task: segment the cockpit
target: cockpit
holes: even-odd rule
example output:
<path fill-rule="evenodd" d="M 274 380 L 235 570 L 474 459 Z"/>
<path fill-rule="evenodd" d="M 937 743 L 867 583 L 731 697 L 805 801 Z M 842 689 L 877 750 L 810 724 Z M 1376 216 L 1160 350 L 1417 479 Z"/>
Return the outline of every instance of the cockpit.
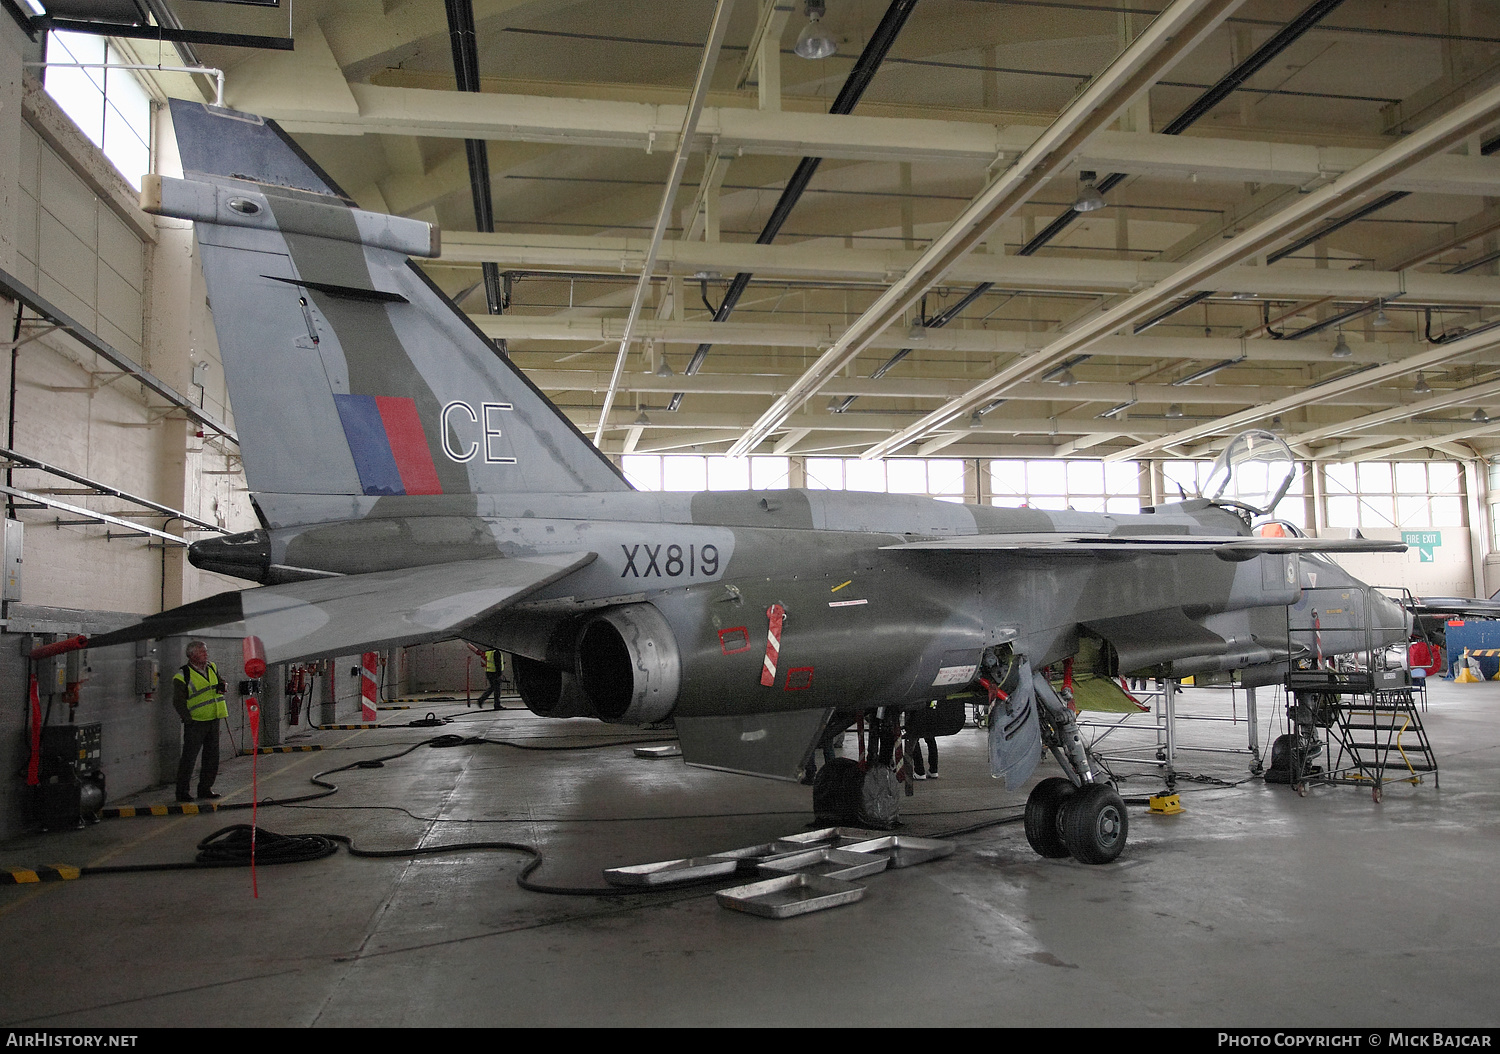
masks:
<path fill-rule="evenodd" d="M 1237 435 L 1217 458 L 1202 488 L 1201 496 L 1218 505 L 1242 510 L 1253 517 L 1269 515 L 1287 491 L 1296 476 L 1297 468 L 1293 454 L 1285 442 L 1269 431 L 1252 430 Z"/>

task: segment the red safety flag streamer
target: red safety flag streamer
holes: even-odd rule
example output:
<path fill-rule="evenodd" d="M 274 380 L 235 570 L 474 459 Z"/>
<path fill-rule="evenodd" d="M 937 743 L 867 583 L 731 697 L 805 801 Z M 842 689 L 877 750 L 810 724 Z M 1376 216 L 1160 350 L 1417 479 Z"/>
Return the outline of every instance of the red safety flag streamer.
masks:
<path fill-rule="evenodd" d="M 362 658 L 362 680 L 361 684 L 362 706 L 362 717 L 365 722 L 375 722 L 377 718 L 376 702 L 377 698 L 377 672 L 378 654 L 374 652 L 364 652 Z"/>
<path fill-rule="evenodd" d="M 33 675 L 30 679 L 29 700 L 31 713 L 30 728 L 30 754 L 28 763 L 26 783 L 30 786 L 40 785 L 39 770 L 40 746 L 42 717 L 37 678 Z"/>
<path fill-rule="evenodd" d="M 252 814 L 250 852 L 250 864 L 253 897 L 258 899 L 258 885 L 255 858 L 258 824 L 258 763 L 260 740 L 260 713 L 257 696 L 250 695 L 244 701 L 246 712 L 249 741 L 252 747 Z M 258 680 L 267 671 L 263 644 L 257 636 L 245 637 L 242 643 L 245 675 L 253 680 Z"/>
<path fill-rule="evenodd" d="M 781 639 L 785 618 L 785 611 L 782 605 L 774 603 L 767 610 L 769 625 L 765 657 L 760 682 L 763 686 L 772 687 L 776 683 L 777 667 Z"/>

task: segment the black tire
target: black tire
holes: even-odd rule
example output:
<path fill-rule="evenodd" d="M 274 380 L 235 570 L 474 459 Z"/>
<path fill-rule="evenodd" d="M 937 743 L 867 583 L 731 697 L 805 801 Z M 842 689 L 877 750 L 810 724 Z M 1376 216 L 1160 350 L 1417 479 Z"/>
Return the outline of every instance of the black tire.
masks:
<path fill-rule="evenodd" d="M 1084 864 L 1101 864 L 1111 862 L 1119 856 L 1125 845 L 1128 835 L 1128 818 L 1123 801 L 1113 788 L 1102 784 L 1093 784 L 1079 789 L 1063 806 L 1059 820 L 1062 839 L 1073 857 Z"/>
<path fill-rule="evenodd" d="M 1060 822 L 1062 807 L 1078 790 L 1068 779 L 1052 777 L 1039 782 L 1028 797 L 1025 809 L 1024 826 L 1028 842 L 1035 852 L 1046 858 L 1063 858 L 1069 856 L 1070 852 L 1062 837 Z"/>

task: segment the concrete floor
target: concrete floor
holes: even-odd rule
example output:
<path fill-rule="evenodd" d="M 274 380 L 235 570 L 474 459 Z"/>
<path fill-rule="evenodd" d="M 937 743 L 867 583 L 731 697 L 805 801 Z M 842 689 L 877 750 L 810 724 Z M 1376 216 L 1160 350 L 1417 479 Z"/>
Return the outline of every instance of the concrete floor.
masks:
<path fill-rule="evenodd" d="M 1440 756 L 1442 785 L 1392 786 L 1378 806 L 1361 787 L 1315 787 L 1306 798 L 1247 777 L 1243 755 L 1182 751 L 1179 768 L 1237 784 L 1183 783 L 1184 815 L 1163 818 L 1133 807 L 1129 845 L 1120 861 L 1099 868 L 1035 857 L 1015 822 L 958 835 L 952 857 L 871 878 L 862 903 L 777 922 L 718 907 L 711 887 L 645 895 L 546 896 L 516 887 L 526 856 L 501 850 L 372 860 L 340 853 L 315 862 L 258 868 L 258 900 L 245 869 L 86 876 L 79 881 L 0 887 L 0 938 L 14 964 L 0 993 L 0 1024 L 32 1027 L 210 1025 L 894 1025 L 1493 1026 L 1500 1022 L 1500 896 L 1500 684 L 1434 684 L 1427 724 Z M 338 832 L 373 850 L 486 839 L 537 844 L 547 856 L 533 881 L 596 888 L 603 867 L 704 854 L 800 831 L 811 821 L 808 789 L 637 758 L 627 744 L 564 750 L 640 737 L 634 730 L 435 705 L 455 721 L 444 728 L 310 733 L 326 750 L 260 759 L 261 795 L 302 795 L 313 773 L 404 748 L 442 732 L 482 735 L 551 751 L 495 746 L 423 747 L 382 767 L 336 774 L 337 794 L 302 808 L 262 808 L 260 825 L 277 833 Z M 191 861 L 198 840 L 249 812 L 109 820 L 84 831 L 32 836 L 0 846 L 0 866 L 113 865 Z M 969 730 L 943 741 L 942 780 L 921 783 L 902 806 L 906 833 L 931 836 L 1018 814 L 1023 795 L 995 786 L 985 770 L 984 733 Z M 1243 697 L 1205 690 L 1184 692 L 1183 712 L 1243 716 Z M 1245 725 L 1184 723 L 1182 744 L 1244 745 Z M 219 783 L 230 803 L 249 800 L 250 761 L 230 760 Z M 1270 742 L 1278 708 L 1262 690 L 1261 743 Z M 1146 776 L 1124 783 L 1126 796 L 1145 795 L 1159 785 Z M 385 711 L 388 723 L 417 715 Z"/>

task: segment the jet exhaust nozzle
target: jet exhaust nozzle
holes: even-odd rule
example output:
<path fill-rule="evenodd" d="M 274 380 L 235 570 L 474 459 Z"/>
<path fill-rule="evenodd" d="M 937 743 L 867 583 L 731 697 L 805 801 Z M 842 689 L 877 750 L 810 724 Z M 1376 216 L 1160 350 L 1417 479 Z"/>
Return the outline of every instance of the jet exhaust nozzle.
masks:
<path fill-rule="evenodd" d="M 575 668 L 579 684 L 597 716 L 608 722 L 647 724 L 667 718 L 675 705 L 681 683 L 681 662 L 675 638 L 664 616 L 653 605 L 642 603 L 607 609 L 585 620 L 576 641 Z"/>

